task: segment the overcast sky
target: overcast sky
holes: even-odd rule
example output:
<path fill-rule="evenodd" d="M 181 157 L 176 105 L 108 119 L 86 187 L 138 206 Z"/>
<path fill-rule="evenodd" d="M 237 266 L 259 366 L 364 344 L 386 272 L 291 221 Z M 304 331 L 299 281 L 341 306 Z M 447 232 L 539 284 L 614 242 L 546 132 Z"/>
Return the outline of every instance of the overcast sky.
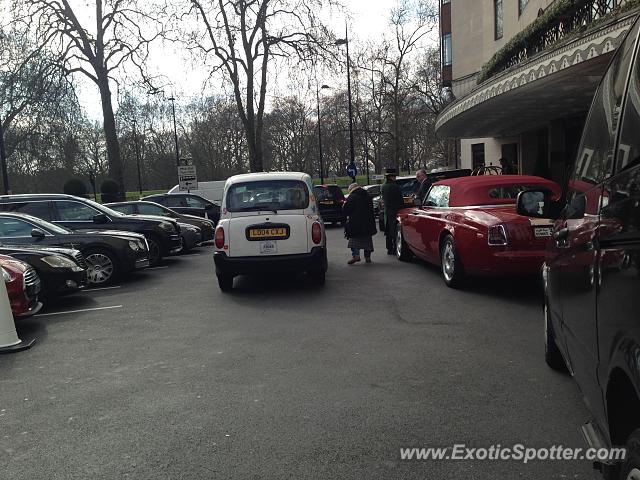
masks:
<path fill-rule="evenodd" d="M 175 95 L 184 102 L 189 99 L 202 94 L 202 85 L 207 76 L 206 70 L 183 59 L 184 55 L 177 45 L 158 49 L 154 53 L 154 62 L 153 69 L 167 77 L 169 82 L 173 85 Z M 351 12 L 350 27 L 351 42 L 373 40 L 380 37 L 382 32 L 389 29 L 388 22 L 391 8 L 396 4 L 396 0 L 342 0 Z M 80 100 L 83 107 L 92 118 L 101 119 L 101 110 L 97 87 L 82 80 L 80 87 Z M 342 16 L 333 16 L 330 21 L 330 25 L 339 37 L 343 36 L 346 18 Z M 114 103 L 118 103 L 115 85 L 113 89 Z M 207 93 L 217 93 L 208 88 Z M 283 79 L 279 78 L 281 84 Z"/>

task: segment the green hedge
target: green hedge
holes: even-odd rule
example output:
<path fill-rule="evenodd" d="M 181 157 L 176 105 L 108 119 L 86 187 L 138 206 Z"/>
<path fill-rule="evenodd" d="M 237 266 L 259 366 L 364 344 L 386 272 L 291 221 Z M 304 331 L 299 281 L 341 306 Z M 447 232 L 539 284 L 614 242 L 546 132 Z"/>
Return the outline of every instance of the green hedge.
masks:
<path fill-rule="evenodd" d="M 517 34 L 498 51 L 483 67 L 476 83 L 482 83 L 501 71 L 500 67 L 511 57 L 528 46 L 530 40 L 539 36 L 557 24 L 560 17 L 573 13 L 586 4 L 591 0 L 557 0 L 539 17 L 524 29 Z M 640 6 L 640 0 L 630 0 L 629 2 L 590 24 L 579 28 L 561 38 L 558 42 L 572 38 L 596 27 L 600 24 Z"/>

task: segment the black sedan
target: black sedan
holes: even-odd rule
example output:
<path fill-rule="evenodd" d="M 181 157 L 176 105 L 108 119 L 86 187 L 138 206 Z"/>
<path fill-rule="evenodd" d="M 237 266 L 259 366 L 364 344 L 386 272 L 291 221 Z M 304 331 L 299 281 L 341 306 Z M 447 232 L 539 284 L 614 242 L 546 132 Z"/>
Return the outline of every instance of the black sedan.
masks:
<path fill-rule="evenodd" d="M 131 215 L 151 215 L 171 218 L 181 223 L 185 223 L 197 227 L 201 230 L 202 238 L 202 242 L 205 243 L 213 241 L 216 222 L 210 219 L 206 219 L 199 216 L 185 214 L 177 212 L 170 208 L 151 201 L 131 201 L 127 202 L 121 202 L 105 204 L 105 206 L 124 214 Z"/>
<path fill-rule="evenodd" d="M 79 249 L 84 256 L 87 264 L 87 280 L 90 285 L 95 286 L 104 285 L 112 282 L 120 276 L 131 271 L 149 266 L 149 252 L 144 236 L 130 232 L 102 231 L 88 231 L 76 232 L 29 215 L 10 213 L 0 213 L 0 242 L 18 245 L 53 246 Z"/>
<path fill-rule="evenodd" d="M 158 203 L 167 207 L 181 214 L 194 215 L 207 218 L 217 224 L 220 218 L 220 205 L 195 194 L 187 193 L 167 193 L 163 194 L 155 194 L 144 197 L 141 200 Z"/>
<path fill-rule="evenodd" d="M 41 295 L 45 297 L 61 296 L 76 292 L 87 285 L 87 264 L 80 250 L 57 247 L 36 247 L 0 245 L 0 254 L 8 255 L 23 261 L 35 269 L 41 281 L 42 286 Z"/>

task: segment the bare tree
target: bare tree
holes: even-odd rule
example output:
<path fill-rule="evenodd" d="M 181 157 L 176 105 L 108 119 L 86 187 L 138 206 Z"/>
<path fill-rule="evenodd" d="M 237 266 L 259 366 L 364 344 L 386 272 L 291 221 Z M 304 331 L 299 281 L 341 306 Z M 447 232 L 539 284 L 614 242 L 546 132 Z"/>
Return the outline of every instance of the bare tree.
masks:
<path fill-rule="evenodd" d="M 202 27 L 191 36 L 190 47 L 206 55 L 213 55 L 215 59 L 214 72 L 222 72 L 232 85 L 237 110 L 245 130 L 251 171 L 262 171 L 264 151 L 263 139 L 267 89 L 269 78 L 269 70 L 276 59 L 307 58 L 322 45 L 328 31 L 320 23 L 317 13 L 323 8 L 323 4 L 334 4 L 333 0 L 326 2 L 314 0 L 191 0 L 190 15 L 196 15 Z"/>
<path fill-rule="evenodd" d="M 14 9 L 18 14 L 18 21 L 33 26 L 38 44 L 45 48 L 56 48 L 56 54 L 62 58 L 61 65 L 67 74 L 81 73 L 95 84 L 99 90 L 103 114 L 103 126 L 105 135 L 110 176 L 116 180 L 124 193 L 123 170 L 117 134 L 112 101 L 111 83 L 116 73 L 122 74 L 126 64 L 132 65 L 139 71 L 144 73 L 149 43 L 159 36 L 162 31 L 160 22 L 138 7 L 136 0 L 92 0 L 94 7 L 92 26 L 89 21 L 82 22 L 79 13 L 70 0 L 14 0 Z"/>

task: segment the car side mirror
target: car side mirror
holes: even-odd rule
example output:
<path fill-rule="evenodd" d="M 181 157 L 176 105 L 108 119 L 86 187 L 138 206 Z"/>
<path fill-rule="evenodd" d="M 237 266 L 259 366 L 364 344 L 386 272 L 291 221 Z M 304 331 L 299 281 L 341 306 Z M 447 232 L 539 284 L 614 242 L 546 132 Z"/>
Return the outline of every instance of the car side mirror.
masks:
<path fill-rule="evenodd" d="M 41 239 L 45 237 L 45 233 L 41 230 L 37 228 L 33 228 L 31 232 L 31 236 L 34 238 Z"/>
<path fill-rule="evenodd" d="M 213 211 L 214 209 L 214 205 L 210 203 L 206 203 L 204 208 L 206 212 L 207 211 Z"/>
<path fill-rule="evenodd" d="M 102 213 L 98 214 L 96 214 L 93 218 L 93 223 L 98 224 L 105 224 L 109 222 L 109 217 L 106 215 Z"/>
<path fill-rule="evenodd" d="M 555 202 L 551 200 L 550 192 L 543 190 L 528 190 L 519 193 L 517 197 L 517 213 L 523 216 L 535 218 L 554 218 Z"/>

